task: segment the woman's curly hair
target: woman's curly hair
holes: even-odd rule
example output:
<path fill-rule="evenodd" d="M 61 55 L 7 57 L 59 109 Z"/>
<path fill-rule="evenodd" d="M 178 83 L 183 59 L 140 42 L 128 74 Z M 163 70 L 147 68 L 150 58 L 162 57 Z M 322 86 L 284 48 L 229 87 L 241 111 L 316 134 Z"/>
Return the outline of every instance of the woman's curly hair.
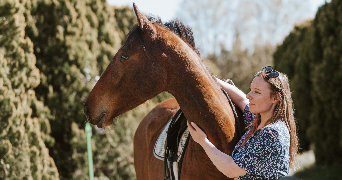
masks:
<path fill-rule="evenodd" d="M 296 125 L 294 117 L 293 102 L 291 97 L 291 93 L 288 79 L 286 75 L 280 72 L 278 77 L 272 78 L 267 78 L 267 73 L 264 71 L 259 71 L 254 77 L 262 77 L 270 85 L 271 93 L 271 97 L 278 98 L 278 102 L 276 106 L 272 117 L 266 122 L 265 126 L 273 123 L 280 119 L 285 122 L 290 134 L 290 146 L 289 150 L 290 158 L 290 168 L 296 169 L 298 166 L 296 159 L 298 150 L 298 139 L 296 131 Z M 261 121 L 261 117 L 259 113 L 255 116 L 255 120 L 250 124 L 250 130 L 246 136 L 240 147 L 242 147 L 252 136 L 256 132 L 259 125 Z"/>

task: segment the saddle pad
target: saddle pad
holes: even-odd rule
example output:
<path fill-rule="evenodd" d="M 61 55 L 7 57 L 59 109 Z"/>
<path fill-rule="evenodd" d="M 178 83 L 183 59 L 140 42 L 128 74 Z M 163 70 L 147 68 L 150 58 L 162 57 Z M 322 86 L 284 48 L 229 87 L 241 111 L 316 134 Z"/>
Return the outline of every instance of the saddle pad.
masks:
<path fill-rule="evenodd" d="M 153 153 L 155 157 L 161 160 L 164 160 L 165 150 L 165 144 L 167 136 L 167 132 L 172 119 L 166 124 L 166 125 L 161 133 L 158 138 L 155 144 L 154 148 Z M 178 163 L 183 152 L 185 145 L 187 139 L 190 134 L 190 133 L 187 127 L 186 129 L 182 135 L 179 144 L 177 153 L 178 159 L 177 157 L 177 161 Z"/>

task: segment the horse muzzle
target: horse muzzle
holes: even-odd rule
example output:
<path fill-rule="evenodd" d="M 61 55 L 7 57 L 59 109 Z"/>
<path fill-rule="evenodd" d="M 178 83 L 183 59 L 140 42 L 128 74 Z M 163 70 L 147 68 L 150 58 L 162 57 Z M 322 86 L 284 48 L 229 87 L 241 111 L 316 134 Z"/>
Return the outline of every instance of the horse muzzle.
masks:
<path fill-rule="evenodd" d="M 91 113 L 88 106 L 86 104 L 84 107 L 84 112 L 88 121 L 89 122 L 94 125 L 96 125 L 100 128 L 104 127 L 105 121 L 107 118 L 108 113 L 106 112 L 101 112 L 97 117 L 93 117 L 92 118 Z"/>

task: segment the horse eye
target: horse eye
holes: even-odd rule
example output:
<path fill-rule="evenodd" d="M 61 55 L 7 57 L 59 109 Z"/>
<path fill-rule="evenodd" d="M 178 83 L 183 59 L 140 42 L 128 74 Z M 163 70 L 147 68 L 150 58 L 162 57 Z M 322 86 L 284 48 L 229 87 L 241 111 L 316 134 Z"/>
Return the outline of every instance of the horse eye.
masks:
<path fill-rule="evenodd" d="M 120 59 L 120 63 L 121 62 L 125 61 L 129 59 L 129 56 L 124 54 L 122 54 L 119 59 Z"/>

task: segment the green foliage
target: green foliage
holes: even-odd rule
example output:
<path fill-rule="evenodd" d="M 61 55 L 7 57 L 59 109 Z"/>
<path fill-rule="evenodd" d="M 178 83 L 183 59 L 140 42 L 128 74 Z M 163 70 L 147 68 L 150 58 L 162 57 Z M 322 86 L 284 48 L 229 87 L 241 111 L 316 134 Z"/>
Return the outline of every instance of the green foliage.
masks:
<path fill-rule="evenodd" d="M 100 75 L 106 68 L 125 38 L 122 34 L 126 34 L 133 25 L 134 14 L 132 9 L 127 8 L 115 9 L 107 4 L 106 0 L 90 1 L 78 1 L 74 0 L 52 1 L 37 1 L 32 7 L 30 13 L 34 20 L 30 21 L 26 31 L 34 44 L 34 51 L 37 58 L 37 66 L 40 70 L 41 83 L 35 90 L 37 95 L 49 108 L 53 116 L 50 120 L 52 133 L 56 143 L 49 146 L 51 155 L 55 160 L 61 179 L 88 179 L 88 165 L 85 134 L 83 129 L 86 119 L 83 113 L 83 108 L 85 100 L 94 85 L 96 76 Z M 135 110 L 120 117 L 114 125 L 114 132 L 108 131 L 103 135 L 99 135 L 94 132 L 93 138 L 94 170 L 96 178 L 107 179 L 135 179 L 133 160 L 133 134 L 140 121 L 149 110 L 157 104 L 152 103 L 154 106 L 142 107 L 143 113 L 136 113 L 142 110 Z"/>
<path fill-rule="evenodd" d="M 62 0 L 58 1 L 50 0 L 38 0 L 31 4 L 30 8 L 25 15 L 32 15 L 32 20 L 28 21 L 28 25 L 25 30 L 27 34 L 31 39 L 34 45 L 34 52 L 37 59 L 37 66 L 40 71 L 40 75 L 41 83 L 35 88 L 36 96 L 48 106 L 53 116 L 50 118 L 51 128 L 51 134 L 55 140 L 55 145 L 49 144 L 50 153 L 55 161 L 62 179 L 68 179 L 77 178 L 79 174 L 87 174 L 88 169 L 84 165 L 87 161 L 86 157 L 85 140 L 82 136 L 81 129 L 83 129 L 86 119 L 83 113 L 83 108 L 85 100 L 95 82 L 95 77 L 103 72 L 118 49 L 120 45 L 121 40 L 117 31 L 113 8 L 107 4 L 106 0 L 89 1 L 83 0 Z"/>
<path fill-rule="evenodd" d="M 123 6 L 119 7 L 115 7 L 115 18 L 117 22 L 118 26 L 120 30 L 119 33 L 122 40 L 122 44 L 125 41 L 126 37 L 130 30 L 136 22 L 136 18 L 134 13 L 132 9 L 129 8 L 129 6 Z"/>
<path fill-rule="evenodd" d="M 42 102 L 38 101 L 33 90 L 39 83 L 39 70 L 35 67 L 36 59 L 33 53 L 33 45 L 31 41 L 25 34 L 26 20 L 31 17 L 24 17 L 25 9 L 31 3 L 28 1 L 0 1 L 0 8 L 0 84 L 0 166 L 2 170 L 0 172 L 0 179 L 60 179 L 54 161 L 50 156 L 45 144 L 53 144 L 54 140 L 49 136 L 50 130 L 50 125 L 47 119 L 51 116 L 49 111 Z"/>
<path fill-rule="evenodd" d="M 315 158 L 317 164 L 330 164 L 342 162 L 342 157 L 338 155 L 342 153 L 342 122 L 339 114 L 342 104 L 342 100 L 340 95 L 342 92 L 341 82 L 342 78 L 342 68 L 341 64 L 342 60 L 342 33 L 342 1 L 334 0 L 326 4 L 319 9 L 314 20 L 305 24 L 301 27 L 296 27 L 284 42 L 284 44 L 278 47 L 277 51 L 274 55 L 275 63 L 275 68 L 288 74 L 291 80 L 291 87 L 294 93 L 293 97 L 296 110 L 296 116 L 299 127 L 299 133 L 300 141 L 303 145 L 304 149 L 307 149 L 310 143 L 314 145 Z"/>
<path fill-rule="evenodd" d="M 47 0 L 21 1 L 0 1 L 0 82 L 0 166 L 3 170 L 0 174 L 0 179 L 88 179 L 88 161 L 84 128 L 86 119 L 83 113 L 84 102 L 96 81 L 96 77 L 104 71 L 124 40 L 135 19 L 132 8 L 124 7 L 115 9 L 107 4 L 105 0 L 90 1 L 86 0 Z M 115 123 L 104 134 L 93 132 L 92 144 L 94 157 L 95 179 L 135 179 L 133 156 L 133 136 L 137 127 L 144 116 L 158 103 L 173 96 L 164 91 L 154 99 L 119 117 Z"/>
<path fill-rule="evenodd" d="M 312 41 L 313 37 L 308 35 L 313 29 L 311 26 L 311 21 L 307 21 L 307 22 L 295 27 L 293 31 L 286 37 L 282 45 L 278 46 L 277 50 L 274 54 L 275 63 L 275 69 L 287 74 L 290 80 L 290 87 L 293 92 L 292 97 L 294 101 L 294 109 L 296 110 L 295 115 L 297 123 L 297 131 L 300 142 L 301 151 L 309 150 L 310 146 L 310 139 L 307 135 L 307 129 L 310 125 L 310 112 L 312 112 L 312 94 L 308 93 L 308 88 L 312 87 L 312 83 L 310 79 L 311 74 L 310 69 L 311 59 L 318 57 L 313 55 L 312 49 L 310 49 L 313 43 Z"/>

